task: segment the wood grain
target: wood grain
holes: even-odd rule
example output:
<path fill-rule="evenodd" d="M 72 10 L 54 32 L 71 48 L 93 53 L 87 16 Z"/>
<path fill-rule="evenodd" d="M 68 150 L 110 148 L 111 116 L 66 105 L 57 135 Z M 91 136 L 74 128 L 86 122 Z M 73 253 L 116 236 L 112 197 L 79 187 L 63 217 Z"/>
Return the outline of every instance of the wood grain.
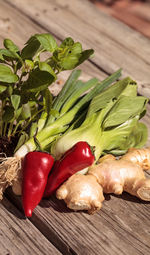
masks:
<path fill-rule="evenodd" d="M 29 38 L 32 35 L 38 33 L 43 33 L 48 32 L 47 28 L 42 27 L 40 26 L 34 21 L 30 18 L 24 15 L 19 11 L 2 0 L 0 0 L 0 27 L 1 31 L 0 38 L 0 47 L 3 47 L 2 43 L 4 38 L 9 38 L 13 40 L 21 49 L 25 43 Z M 100 80 L 106 77 L 106 73 L 102 71 L 90 62 L 86 60 L 86 62 L 82 64 L 79 68 L 82 69 L 82 79 L 86 79 L 90 78 L 94 75 L 100 79 Z M 60 74 L 60 78 L 63 78 L 64 81 L 68 76 L 70 72 L 68 71 L 67 71 Z M 58 43 L 60 43 L 60 40 L 55 37 Z"/>
<path fill-rule="evenodd" d="M 61 254 L 40 232 L 28 219 L 23 218 L 23 216 L 5 197 L 2 202 L 1 204 L 0 202 L 0 254 L 3 255 L 9 254 L 20 255 L 36 254 L 40 255 L 45 254 Z"/>
<path fill-rule="evenodd" d="M 73 212 L 65 207 L 67 206 L 61 201 L 59 201 L 54 197 L 48 200 L 43 200 L 40 205 L 36 208 L 31 221 L 57 248 L 61 250 L 63 254 L 78 254 L 97 255 L 101 254 L 106 255 L 116 255 L 125 254 L 132 255 L 134 254 L 139 255 L 143 254 L 148 255 L 150 247 L 150 224 L 149 220 L 150 214 L 150 203 L 142 202 L 138 199 L 131 196 L 125 193 L 121 196 L 106 196 L 106 200 L 104 201 L 102 209 L 94 215 L 89 215 L 83 212 Z M 22 211 L 20 199 L 15 197 L 10 193 L 9 195 L 18 208 Z"/>
<path fill-rule="evenodd" d="M 19 9 L 19 11 L 23 13 L 38 24 L 54 34 L 59 38 L 63 38 L 67 36 L 72 36 L 74 39 L 79 40 L 83 43 L 84 47 L 94 48 L 95 52 L 95 56 L 92 62 L 108 73 L 111 73 L 121 67 L 123 68 L 123 76 L 129 75 L 139 83 L 139 92 L 144 95 L 148 96 L 146 87 L 150 86 L 150 74 L 149 70 L 150 58 L 150 40 L 146 38 L 139 33 L 133 30 L 127 26 L 112 18 L 96 9 L 96 7 L 86 0 L 81 1 L 79 0 L 70 0 L 69 2 L 66 0 L 58 0 L 54 1 L 50 0 L 45 0 L 41 2 L 40 0 L 32 0 L 34 1 L 27 0 L 23 1 L 21 5 L 19 0 L 6 0 L 12 5 Z"/>

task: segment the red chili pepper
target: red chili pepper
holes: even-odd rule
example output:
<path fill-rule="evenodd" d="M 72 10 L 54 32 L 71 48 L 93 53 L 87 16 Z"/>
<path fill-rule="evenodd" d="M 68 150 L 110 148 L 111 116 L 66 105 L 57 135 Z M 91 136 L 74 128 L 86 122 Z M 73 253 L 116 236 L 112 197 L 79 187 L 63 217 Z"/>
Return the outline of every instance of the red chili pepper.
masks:
<path fill-rule="evenodd" d="M 56 161 L 50 174 L 48 178 L 48 180 L 45 191 L 44 192 L 44 197 L 48 197 L 55 192 L 58 187 L 66 180 L 71 176 L 77 172 L 93 164 L 95 160 L 95 158 L 92 152 L 90 147 L 87 142 L 81 141 L 76 144 L 64 154 L 64 155 L 60 160 Z"/>
<path fill-rule="evenodd" d="M 23 168 L 23 176 L 22 197 L 22 201 L 25 214 L 27 217 L 31 217 L 34 209 L 39 203 L 43 195 L 46 185 L 48 177 L 48 175 L 52 167 L 54 162 L 54 158 L 49 154 L 45 152 L 35 151 L 34 152 L 30 152 L 25 156 Z"/>

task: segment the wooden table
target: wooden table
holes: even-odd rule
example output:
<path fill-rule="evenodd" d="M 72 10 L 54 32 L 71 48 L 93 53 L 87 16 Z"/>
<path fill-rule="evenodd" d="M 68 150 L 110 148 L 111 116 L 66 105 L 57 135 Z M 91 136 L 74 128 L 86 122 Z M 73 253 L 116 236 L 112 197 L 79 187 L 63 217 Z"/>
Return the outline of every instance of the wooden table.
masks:
<path fill-rule="evenodd" d="M 53 255 L 58 254 L 103 255 L 107 254 L 116 255 L 128 254 L 137 255 L 141 254 L 146 255 L 150 254 L 150 203 L 141 201 L 127 194 L 118 197 L 113 195 L 107 196 L 101 210 L 93 216 L 91 216 L 83 212 L 73 212 L 66 208 L 65 204 L 54 197 L 50 200 L 42 201 L 40 205 L 36 208 L 31 219 L 25 219 L 23 215 L 20 199 L 13 196 L 11 192 L 7 192 L 5 197 L 0 206 L 0 255 L 47 254 Z M 139 83 L 139 93 L 148 97 L 150 96 L 150 40 L 116 20 L 104 14 L 93 5 L 86 0 L 55 0 L 26 0 L 22 1 L 18 0 L 0 0 L 0 43 L 2 48 L 2 42 L 4 38 L 10 38 L 21 47 L 31 35 L 36 33 L 49 32 L 59 41 L 68 36 L 70 36 L 82 43 L 84 48 L 94 48 L 95 52 L 95 57 L 80 66 L 83 71 L 83 79 L 96 76 L 101 80 L 109 74 L 121 67 L 123 68 L 123 77 L 129 75 Z M 150 105 L 148 105 L 147 113 L 143 120 L 150 128 Z M 62 80 L 67 77 L 68 73 L 63 73 Z M 150 135 L 147 144 L 150 145 Z"/>

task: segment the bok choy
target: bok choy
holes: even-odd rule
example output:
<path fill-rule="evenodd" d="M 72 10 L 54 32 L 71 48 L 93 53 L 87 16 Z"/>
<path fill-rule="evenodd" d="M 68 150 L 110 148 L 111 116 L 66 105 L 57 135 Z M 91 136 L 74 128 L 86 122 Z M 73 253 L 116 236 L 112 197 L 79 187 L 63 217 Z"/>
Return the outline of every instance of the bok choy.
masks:
<path fill-rule="evenodd" d="M 137 83 L 132 80 L 132 79 L 128 77 L 124 79 L 117 82 L 112 86 L 107 89 L 93 98 L 90 103 L 85 120 L 78 128 L 73 129 L 69 132 L 66 133 L 55 142 L 52 147 L 52 151 L 53 155 L 57 158 L 61 157 L 65 152 L 75 144 L 80 141 L 86 141 L 90 145 L 95 147 L 95 156 L 97 161 L 101 154 L 107 152 L 119 155 L 124 153 L 131 147 L 142 147 L 145 143 L 147 139 L 147 128 L 144 124 L 139 122 L 139 119 L 145 114 L 146 110 L 147 98 L 137 95 Z"/>

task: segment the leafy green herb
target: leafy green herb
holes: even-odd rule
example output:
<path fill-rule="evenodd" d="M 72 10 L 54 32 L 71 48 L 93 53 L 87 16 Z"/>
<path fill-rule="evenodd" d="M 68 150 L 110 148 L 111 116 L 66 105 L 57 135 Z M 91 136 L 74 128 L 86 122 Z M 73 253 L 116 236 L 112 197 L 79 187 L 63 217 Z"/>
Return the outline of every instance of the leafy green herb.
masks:
<path fill-rule="evenodd" d="M 68 70 L 73 69 L 81 63 L 81 58 L 84 54 L 84 60 L 88 59 L 93 52 L 93 50 L 83 51 L 80 42 L 74 42 L 72 38 L 66 38 L 59 46 L 51 34 L 46 33 L 44 34 L 36 34 L 30 37 L 22 51 L 11 39 L 5 39 L 3 43 L 5 48 L 0 49 L 0 99 L 1 103 L 0 120 L 0 136 L 4 136 L 9 137 L 17 135 L 18 140 L 21 135 L 21 140 L 19 140 L 19 144 L 24 141 L 24 136 L 27 140 L 27 134 L 30 127 L 30 136 L 35 133 L 35 126 L 40 129 L 46 123 L 46 119 L 54 115 L 52 114 L 58 110 L 52 109 L 52 104 L 53 98 L 48 88 L 57 78 L 58 73 L 64 70 Z M 47 56 L 43 61 L 43 55 L 41 60 L 41 56 L 43 52 L 47 52 Z"/>

